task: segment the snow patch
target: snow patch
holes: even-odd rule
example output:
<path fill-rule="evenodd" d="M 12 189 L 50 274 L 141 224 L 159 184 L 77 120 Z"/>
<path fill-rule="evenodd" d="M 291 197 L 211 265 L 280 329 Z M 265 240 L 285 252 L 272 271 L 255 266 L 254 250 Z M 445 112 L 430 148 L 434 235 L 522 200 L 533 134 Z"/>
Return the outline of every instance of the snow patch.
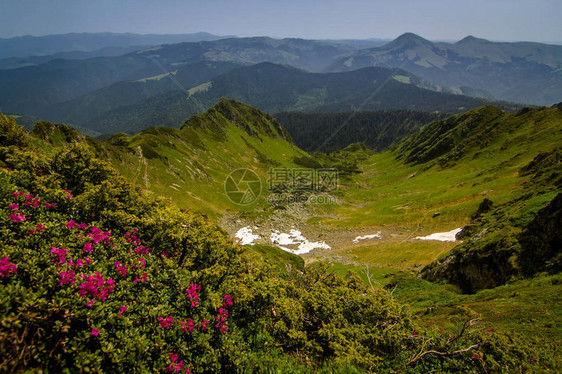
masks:
<path fill-rule="evenodd" d="M 365 240 L 377 238 L 382 238 L 381 233 L 380 231 L 375 234 L 362 236 L 357 236 L 353 241 L 353 243 L 359 243 L 360 240 Z"/>
<path fill-rule="evenodd" d="M 311 242 L 305 237 L 304 237 L 300 231 L 295 229 L 291 229 L 289 233 L 282 233 L 277 230 L 271 232 L 270 239 L 273 244 L 278 246 L 282 250 L 298 255 L 307 253 L 317 248 L 328 249 L 332 248 L 324 242 Z M 298 245 L 297 249 L 292 249 L 285 246 L 290 245 Z"/>
<path fill-rule="evenodd" d="M 249 245 L 253 243 L 256 240 L 262 238 L 258 235 L 254 235 L 251 228 L 248 226 L 240 229 L 236 232 L 235 237 L 239 239 L 240 239 L 240 243 L 243 245 Z"/>
<path fill-rule="evenodd" d="M 458 228 L 448 232 L 436 233 L 423 237 L 417 237 L 414 239 L 425 240 L 434 240 L 448 242 L 455 242 L 456 240 L 456 234 L 460 232 L 463 228 Z"/>

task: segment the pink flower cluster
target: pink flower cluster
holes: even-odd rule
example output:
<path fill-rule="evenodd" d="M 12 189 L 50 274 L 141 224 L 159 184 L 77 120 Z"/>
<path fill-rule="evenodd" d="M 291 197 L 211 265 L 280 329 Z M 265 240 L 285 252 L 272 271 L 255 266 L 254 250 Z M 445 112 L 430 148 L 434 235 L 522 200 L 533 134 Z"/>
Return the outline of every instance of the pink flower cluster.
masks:
<path fill-rule="evenodd" d="M 66 255 L 67 255 L 68 250 L 63 248 L 58 248 L 51 246 L 51 250 L 50 251 L 53 255 L 58 256 L 58 264 L 63 264 L 67 263 Z M 56 261 L 54 258 L 53 261 Z"/>
<path fill-rule="evenodd" d="M 16 274 L 17 272 L 17 266 L 14 264 L 10 263 L 10 262 L 7 256 L 4 256 L 0 261 L 0 277 L 8 277 L 11 273 Z"/>
<path fill-rule="evenodd" d="M 110 239 L 111 233 L 107 231 L 103 232 L 102 231 L 102 230 L 96 227 L 90 227 L 90 232 L 86 234 L 90 239 L 92 243 L 96 244 L 102 242 L 108 244 Z"/>
<path fill-rule="evenodd" d="M 193 308 L 199 305 L 199 297 L 197 293 L 198 290 L 201 290 L 201 286 L 199 285 L 194 284 L 190 284 L 189 288 L 186 291 L 187 296 L 191 301 L 191 308 Z"/>
<path fill-rule="evenodd" d="M 120 262 L 117 261 L 113 263 L 115 267 L 117 272 L 119 272 L 124 278 L 125 280 L 127 277 L 127 269 L 126 265 L 125 265 Z"/>
<path fill-rule="evenodd" d="M 168 367 L 168 371 L 173 372 L 173 371 L 178 372 L 182 369 L 183 365 L 183 360 L 179 362 L 176 361 L 179 359 L 178 355 L 171 353 L 169 353 L 169 357 L 171 362 L 169 366 Z M 190 369 L 186 368 L 185 374 L 187 374 L 191 373 Z"/>
<path fill-rule="evenodd" d="M 191 332 L 194 330 L 195 326 L 195 325 L 192 319 L 190 317 L 187 322 L 180 321 L 180 325 L 184 328 L 182 328 L 182 333 L 185 333 L 188 329 L 190 333 Z"/>
<path fill-rule="evenodd" d="M 218 309 L 218 316 L 215 317 L 216 321 L 217 319 L 217 324 L 214 326 L 217 328 L 222 332 L 226 332 L 228 329 L 227 325 L 226 327 L 226 322 L 229 316 L 228 311 L 226 308 L 231 306 L 233 305 L 231 295 L 227 294 L 223 296 L 224 300 L 224 301 L 221 308 Z"/>
<path fill-rule="evenodd" d="M 165 318 L 161 317 L 158 318 L 158 321 L 161 327 L 166 329 L 169 330 L 173 325 L 173 317 L 171 316 L 169 316 Z"/>
<path fill-rule="evenodd" d="M 139 232 L 136 230 L 132 230 L 132 231 L 125 234 L 124 236 L 126 240 L 127 243 L 131 243 L 135 246 L 137 246 L 140 244 L 140 240 L 135 234 Z"/>
<path fill-rule="evenodd" d="M 147 273 L 145 272 L 144 271 L 141 278 L 135 277 L 134 283 L 135 282 L 146 282 L 148 281 L 147 277 Z"/>
<path fill-rule="evenodd" d="M 63 285 L 67 283 L 74 285 L 76 280 L 75 274 L 73 270 L 70 270 L 59 273 L 59 275 L 61 278 L 59 281 L 59 285 Z"/>
<path fill-rule="evenodd" d="M 21 213 L 15 214 L 9 214 L 8 217 L 15 223 L 24 221 L 27 219 L 24 214 L 20 212 Z"/>
<path fill-rule="evenodd" d="M 219 308 L 218 313 L 219 315 L 214 318 L 218 321 L 215 327 L 219 329 L 220 329 L 221 332 L 226 332 L 227 330 L 226 321 L 228 317 L 228 311 L 227 309 Z"/>
<path fill-rule="evenodd" d="M 45 228 L 42 224 L 38 224 L 36 227 L 36 229 L 29 230 L 29 234 L 32 235 L 37 232 L 44 232 Z"/>
<path fill-rule="evenodd" d="M 113 292 L 115 285 L 115 281 L 109 277 L 105 281 L 103 276 L 97 271 L 94 275 L 86 277 L 82 273 L 81 277 L 86 281 L 78 286 L 79 291 L 78 292 L 81 298 L 88 296 L 92 297 L 92 301 L 97 298 L 103 301 L 107 299 L 108 295 Z"/>

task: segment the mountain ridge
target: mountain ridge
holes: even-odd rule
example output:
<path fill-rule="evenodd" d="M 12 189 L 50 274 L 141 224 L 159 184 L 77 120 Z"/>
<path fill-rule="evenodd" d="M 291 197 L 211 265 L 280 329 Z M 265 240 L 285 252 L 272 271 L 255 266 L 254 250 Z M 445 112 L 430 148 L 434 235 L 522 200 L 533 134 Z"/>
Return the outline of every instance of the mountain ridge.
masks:
<path fill-rule="evenodd" d="M 467 87 L 489 91 L 496 99 L 539 105 L 551 105 L 559 100 L 562 95 L 562 46 L 528 42 L 494 42 L 469 36 L 455 43 L 432 42 L 412 33 L 407 33 L 383 46 L 359 51 L 341 59 L 330 68 L 331 71 L 344 71 L 369 66 L 399 67 L 435 83 L 450 87 Z"/>

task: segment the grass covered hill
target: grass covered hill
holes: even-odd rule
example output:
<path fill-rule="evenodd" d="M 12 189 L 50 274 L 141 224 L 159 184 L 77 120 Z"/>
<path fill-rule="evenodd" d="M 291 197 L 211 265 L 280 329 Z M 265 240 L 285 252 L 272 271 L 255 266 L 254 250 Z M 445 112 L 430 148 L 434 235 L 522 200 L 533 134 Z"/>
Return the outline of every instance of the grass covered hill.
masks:
<path fill-rule="evenodd" d="M 262 197 L 266 194 L 267 171 L 272 167 L 298 167 L 294 160 L 307 159 L 307 154 L 294 145 L 288 133 L 273 117 L 245 104 L 222 98 L 210 109 L 185 121 L 181 129 L 165 127 L 150 127 L 133 136 L 117 134 L 102 142 L 86 137 L 66 126 L 41 123 L 32 131 L 33 135 L 58 146 L 78 141 L 88 145 L 98 156 L 107 160 L 130 182 L 158 195 L 172 198 L 179 206 L 192 208 L 213 215 L 230 210 L 252 210 L 264 203 L 261 199 L 254 205 L 246 207 L 234 204 L 224 192 L 224 183 L 231 172 L 246 168 L 255 173 L 263 183 L 261 187 Z"/>

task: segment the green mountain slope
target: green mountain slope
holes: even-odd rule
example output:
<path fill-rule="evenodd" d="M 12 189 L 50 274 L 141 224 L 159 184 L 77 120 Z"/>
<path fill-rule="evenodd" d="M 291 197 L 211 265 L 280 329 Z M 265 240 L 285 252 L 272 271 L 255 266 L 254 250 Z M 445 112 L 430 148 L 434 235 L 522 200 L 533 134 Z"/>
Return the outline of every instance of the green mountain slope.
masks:
<path fill-rule="evenodd" d="M 87 141 L 97 154 L 111 162 L 127 180 L 161 196 L 170 197 L 179 205 L 214 215 L 230 210 L 251 211 L 264 204 L 267 186 L 261 184 L 261 199 L 248 206 L 239 205 L 232 201 L 225 192 L 225 182 L 232 171 L 246 168 L 255 173 L 262 181 L 266 181 L 269 167 L 296 167 L 294 160 L 308 156 L 293 144 L 289 135 L 274 118 L 247 105 L 222 98 L 207 111 L 187 120 L 181 129 L 162 127 L 150 127 L 133 136 L 118 133 L 102 143 L 84 137 L 66 126 L 48 125 L 44 124 L 35 128 L 33 134 L 56 145 L 77 141 Z"/>
<path fill-rule="evenodd" d="M 398 69 L 372 68 L 342 73 L 310 73 L 287 66 L 268 63 L 263 63 L 232 70 L 198 86 L 190 88 L 187 93 L 180 91 L 169 91 L 129 106 L 125 106 L 108 111 L 102 116 L 81 125 L 100 132 L 136 132 L 155 123 L 178 124 L 185 118 L 208 108 L 222 96 L 247 103 L 269 113 L 284 111 L 350 111 L 358 108 L 362 110 L 405 109 L 425 111 L 456 112 L 483 105 L 490 101 L 465 96 L 449 94 L 435 91 L 436 87 L 430 83 Z M 504 104 L 508 108 L 512 108 L 511 104 Z"/>
<path fill-rule="evenodd" d="M 371 66 L 397 67 L 444 86 L 457 88 L 459 92 L 471 95 L 484 96 L 491 94 L 496 99 L 539 105 L 551 105 L 559 101 L 562 96 L 562 46 L 533 43 L 497 43 L 469 36 L 454 44 L 432 42 L 411 33 L 407 33 L 381 47 L 362 50 L 340 60 L 332 67 L 332 71 L 346 71 Z"/>
<path fill-rule="evenodd" d="M 486 106 L 433 123 L 401 142 L 390 151 L 371 156 L 362 164 L 362 174 L 356 175 L 343 192 L 344 204 L 332 213 L 340 214 L 340 219 L 326 222 L 343 227 L 379 227 L 400 239 L 395 240 L 390 237 L 380 244 L 352 246 L 341 250 L 349 256 L 357 256 L 361 262 L 374 264 L 391 263 L 395 266 L 420 266 L 435 261 L 421 272 L 426 279 L 453 282 L 467 293 L 504 284 L 511 279 L 544 271 L 558 272 L 560 251 L 560 230 L 554 228 L 559 219 L 559 203 L 554 200 L 562 191 L 562 173 L 559 148 L 562 143 L 562 111 L 558 108 L 525 109 L 510 115 L 493 106 Z M 429 242 L 414 239 L 436 232 L 447 232 L 460 227 L 466 227 L 457 237 L 463 243 Z"/>

